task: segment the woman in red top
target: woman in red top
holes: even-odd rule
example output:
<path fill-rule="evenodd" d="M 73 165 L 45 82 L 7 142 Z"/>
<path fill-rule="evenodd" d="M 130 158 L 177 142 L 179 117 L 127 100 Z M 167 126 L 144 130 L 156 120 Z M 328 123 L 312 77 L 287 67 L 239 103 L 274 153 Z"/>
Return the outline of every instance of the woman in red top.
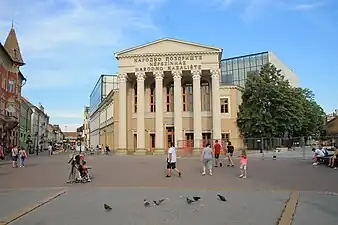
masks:
<path fill-rule="evenodd" d="M 218 142 L 218 140 L 216 140 L 214 145 L 214 149 L 215 163 L 215 167 L 218 167 L 219 163 L 219 158 L 221 150 L 221 146 Z M 222 166 L 221 162 L 220 165 L 221 166 Z"/>

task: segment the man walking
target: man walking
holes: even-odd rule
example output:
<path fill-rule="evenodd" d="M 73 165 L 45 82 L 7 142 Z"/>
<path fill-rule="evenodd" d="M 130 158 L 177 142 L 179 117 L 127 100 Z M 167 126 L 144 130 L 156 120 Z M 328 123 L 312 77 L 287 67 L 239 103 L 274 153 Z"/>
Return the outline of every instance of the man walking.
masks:
<path fill-rule="evenodd" d="M 177 169 L 176 164 L 177 160 L 176 153 L 176 148 L 175 148 L 173 143 L 171 141 L 170 143 L 170 148 L 168 149 L 167 162 L 167 178 L 171 177 L 171 170 L 173 169 L 177 172 L 179 177 L 181 177 L 181 172 Z"/>

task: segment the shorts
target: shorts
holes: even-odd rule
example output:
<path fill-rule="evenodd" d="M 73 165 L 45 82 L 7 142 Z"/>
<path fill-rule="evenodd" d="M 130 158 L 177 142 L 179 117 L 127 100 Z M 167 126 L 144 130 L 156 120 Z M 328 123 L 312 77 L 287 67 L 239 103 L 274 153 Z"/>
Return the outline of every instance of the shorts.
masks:
<path fill-rule="evenodd" d="M 232 157 L 233 155 L 233 151 L 231 151 L 227 153 L 227 157 L 228 156 Z"/>
<path fill-rule="evenodd" d="M 18 156 L 12 156 L 12 161 L 17 161 L 18 160 Z"/>
<path fill-rule="evenodd" d="M 219 159 L 220 153 L 215 153 L 215 159 Z"/>
<path fill-rule="evenodd" d="M 240 166 L 240 170 L 247 170 L 247 164 L 241 164 Z"/>
<path fill-rule="evenodd" d="M 167 162 L 167 169 L 176 169 L 176 162 Z"/>

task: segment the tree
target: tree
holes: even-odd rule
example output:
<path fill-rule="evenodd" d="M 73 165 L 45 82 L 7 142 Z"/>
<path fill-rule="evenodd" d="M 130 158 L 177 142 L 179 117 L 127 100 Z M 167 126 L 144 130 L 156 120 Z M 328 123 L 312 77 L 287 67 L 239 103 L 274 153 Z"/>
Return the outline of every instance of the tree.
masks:
<path fill-rule="evenodd" d="M 292 87 L 277 68 L 270 63 L 262 66 L 259 76 L 255 75 L 249 76 L 242 92 L 242 102 L 239 108 L 237 122 L 240 132 L 244 138 L 277 137 L 282 137 L 286 135 L 291 136 L 307 136 L 317 134 L 324 128 L 324 121 L 325 115 L 323 109 L 315 102 L 313 93 L 309 89 L 296 88 Z"/>

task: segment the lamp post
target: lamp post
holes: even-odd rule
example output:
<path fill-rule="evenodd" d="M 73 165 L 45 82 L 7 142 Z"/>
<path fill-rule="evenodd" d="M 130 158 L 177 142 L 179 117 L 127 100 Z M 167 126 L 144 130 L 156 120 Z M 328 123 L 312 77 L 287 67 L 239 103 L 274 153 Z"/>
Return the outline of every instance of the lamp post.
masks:
<path fill-rule="evenodd" d="M 79 132 L 79 137 L 78 138 L 79 142 L 78 142 L 80 146 L 80 155 L 82 152 L 82 142 L 81 144 L 82 140 L 82 132 Z"/>

